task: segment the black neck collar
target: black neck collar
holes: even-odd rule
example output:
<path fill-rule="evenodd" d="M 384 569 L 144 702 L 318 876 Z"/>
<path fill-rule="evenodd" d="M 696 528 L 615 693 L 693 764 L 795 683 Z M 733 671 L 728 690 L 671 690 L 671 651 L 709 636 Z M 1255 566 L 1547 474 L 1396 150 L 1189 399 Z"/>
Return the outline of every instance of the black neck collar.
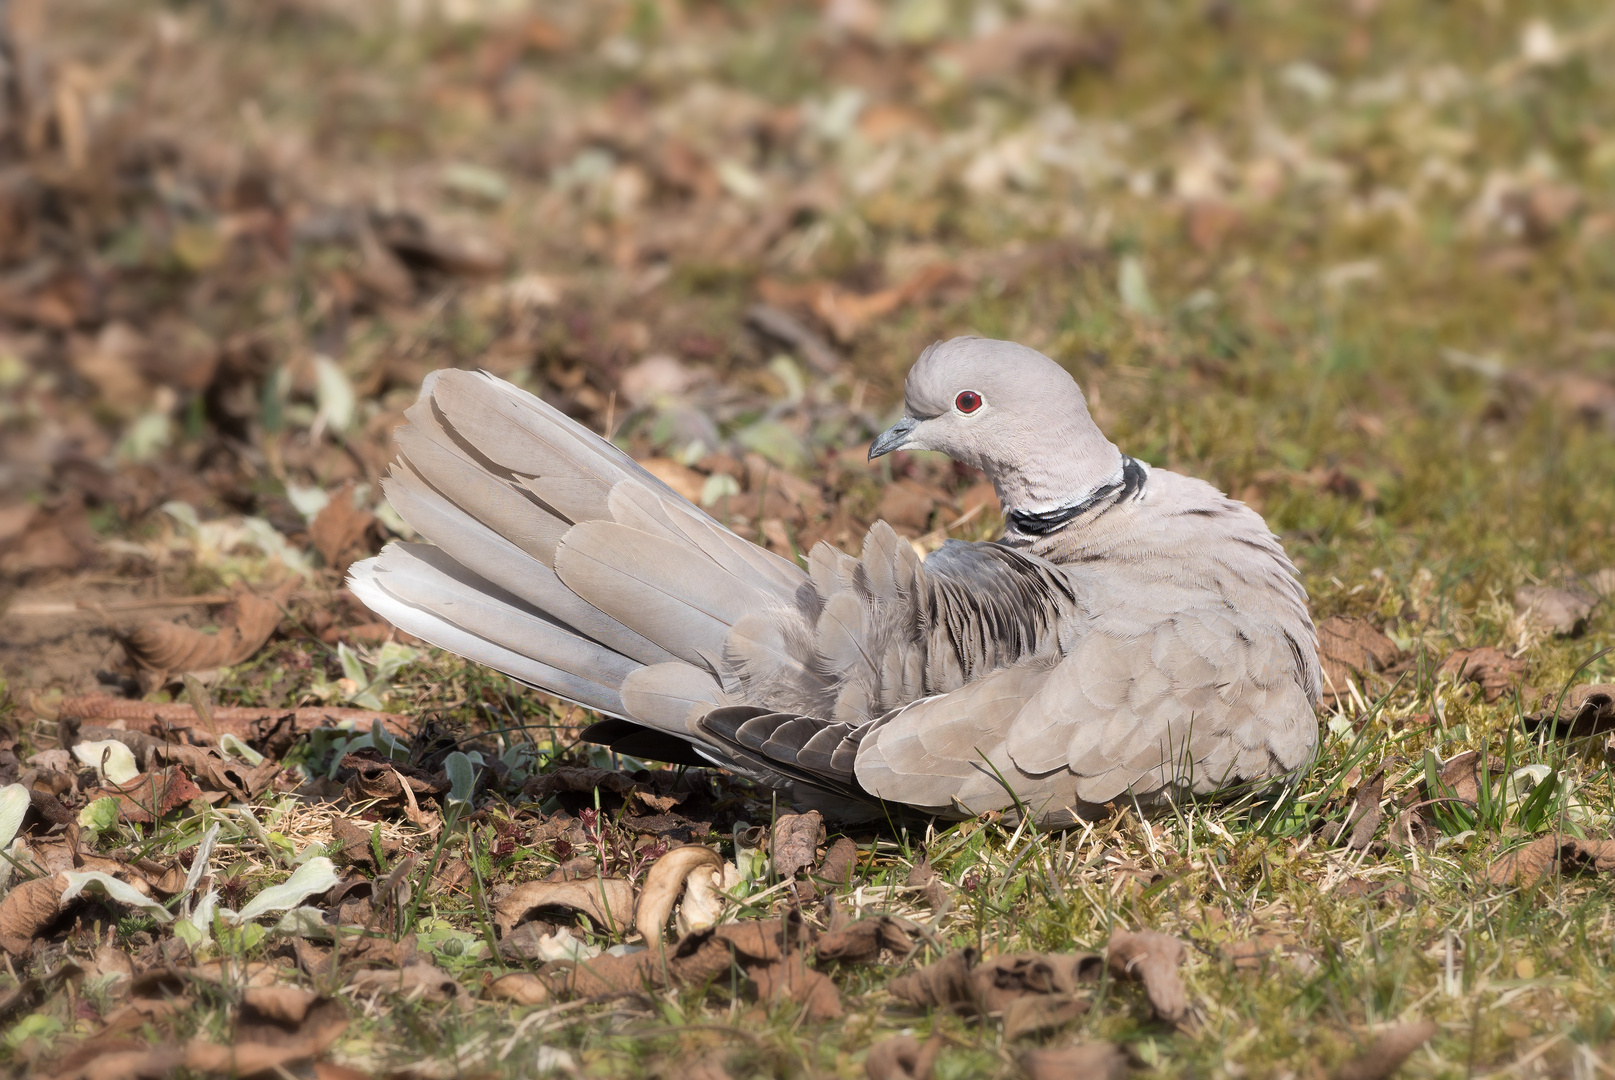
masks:
<path fill-rule="evenodd" d="M 1074 519 L 1103 504 L 1105 509 L 1140 493 L 1147 476 L 1146 467 L 1131 457 L 1123 455 L 1121 480 L 1098 488 L 1080 500 L 1044 511 L 1011 510 L 1007 517 L 1012 528 L 1021 533 L 1036 536 L 1044 536 L 1063 527 Z"/>

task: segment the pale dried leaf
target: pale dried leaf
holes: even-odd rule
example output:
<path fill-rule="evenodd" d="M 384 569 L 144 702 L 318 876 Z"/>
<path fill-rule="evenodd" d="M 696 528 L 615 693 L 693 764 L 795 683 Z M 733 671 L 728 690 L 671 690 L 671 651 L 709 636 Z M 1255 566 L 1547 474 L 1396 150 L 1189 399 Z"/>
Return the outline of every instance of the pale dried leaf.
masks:
<path fill-rule="evenodd" d="M 865 1072 L 868 1080 L 930 1080 L 933 1074 L 935 1063 L 943 1045 L 941 1034 L 935 1034 L 923 1044 L 911 1036 L 905 1035 L 891 1036 L 871 1046 L 865 1061 Z"/>
<path fill-rule="evenodd" d="M 647 943 L 659 942 L 675 903 L 686 888 L 686 882 L 701 871 L 722 870 L 723 858 L 716 850 L 698 844 L 674 849 L 654 862 L 647 875 L 635 912 L 634 925 Z"/>
<path fill-rule="evenodd" d="M 1456 682 L 1471 682 L 1480 686 L 1485 702 L 1496 701 L 1522 678 L 1528 667 L 1525 662 L 1509 656 L 1495 647 L 1457 650 L 1437 668 L 1437 676 L 1448 676 Z"/>
<path fill-rule="evenodd" d="M 1108 1043 L 1087 1043 L 1064 1048 L 1050 1048 L 1027 1051 L 1020 1059 L 1021 1066 L 1031 1080 L 1123 1080 L 1128 1074 L 1127 1056 L 1115 1045 Z"/>
<path fill-rule="evenodd" d="M 1397 1025 L 1384 1029 L 1369 1048 L 1363 1054 L 1350 1060 L 1335 1071 L 1333 1080 L 1384 1080 L 1395 1072 L 1411 1054 L 1435 1035 L 1438 1026 L 1433 1022 L 1424 1021 Z"/>
<path fill-rule="evenodd" d="M 625 880 L 613 878 L 595 878 L 581 880 L 553 882 L 527 882 L 520 885 L 495 905 L 494 922 L 502 937 L 537 910 L 558 909 L 580 913 L 588 917 L 598 926 L 621 932 L 633 923 L 634 898 L 632 885 Z"/>
<path fill-rule="evenodd" d="M 1544 632 L 1559 636 L 1576 636 L 1584 630 L 1589 616 L 1598 602 L 1598 597 L 1583 592 L 1544 586 L 1525 586 L 1515 592 L 1515 606 L 1524 621 Z"/>
<path fill-rule="evenodd" d="M 232 605 L 233 610 L 225 614 L 215 635 L 167 621 L 150 621 L 142 624 L 124 637 L 124 644 L 131 658 L 144 670 L 161 674 L 205 671 L 242 663 L 259 650 L 278 626 L 282 608 L 290 597 L 292 585 L 289 581 L 265 596 L 241 589 Z"/>
<path fill-rule="evenodd" d="M 1118 976 L 1142 981 L 1155 1014 L 1166 1022 L 1177 1022 L 1187 1014 L 1188 1005 L 1186 993 L 1179 970 L 1185 954 L 1185 945 L 1177 938 L 1151 930 L 1135 932 L 1120 930 L 1113 933 L 1107 948 L 1107 960 L 1112 971 Z"/>
<path fill-rule="evenodd" d="M 1488 880 L 1495 885 L 1509 884 L 1527 886 L 1534 884 L 1558 870 L 1568 874 L 1583 872 L 1603 873 L 1615 871 L 1615 840 L 1584 840 L 1557 834 L 1538 838 L 1500 857 L 1488 870 Z"/>

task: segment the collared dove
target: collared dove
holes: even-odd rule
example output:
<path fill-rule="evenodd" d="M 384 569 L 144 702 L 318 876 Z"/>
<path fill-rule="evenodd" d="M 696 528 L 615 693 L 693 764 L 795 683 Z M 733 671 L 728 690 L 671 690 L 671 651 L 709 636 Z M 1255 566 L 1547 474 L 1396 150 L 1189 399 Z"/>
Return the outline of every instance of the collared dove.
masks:
<path fill-rule="evenodd" d="M 907 376 L 904 417 L 871 445 L 870 458 L 902 448 L 937 450 L 986 472 L 1005 508 L 1006 534 L 996 542 L 947 541 L 924 560 L 883 521 L 869 530 L 858 558 L 818 543 L 800 567 L 735 535 L 603 440 L 541 400 L 489 375 L 447 369 L 431 374 L 397 434 L 400 454 L 385 485 L 390 503 L 431 545 L 398 542 L 352 569 L 351 590 L 370 608 L 408 633 L 607 716 L 584 735 L 632 756 L 726 767 L 846 819 L 905 808 L 950 819 L 1021 807 L 1047 827 L 1097 815 L 1113 799 L 1153 801 L 1174 792 L 1204 793 L 1289 776 L 1308 766 L 1316 745 L 1320 675 L 1306 595 L 1280 545 L 1258 514 L 1203 482 L 1136 462 L 1103 437 L 1072 377 L 1045 355 L 1013 343 L 959 337 L 927 348 Z"/>

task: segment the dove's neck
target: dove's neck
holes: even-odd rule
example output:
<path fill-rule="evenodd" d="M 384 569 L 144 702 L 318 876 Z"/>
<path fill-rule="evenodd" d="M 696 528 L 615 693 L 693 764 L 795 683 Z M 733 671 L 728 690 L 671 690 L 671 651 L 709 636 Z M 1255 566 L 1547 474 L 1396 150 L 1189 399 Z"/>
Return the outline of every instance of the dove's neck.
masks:
<path fill-rule="evenodd" d="M 1086 430 L 1073 431 L 1071 440 L 1049 441 L 1050 451 L 1022 458 L 1013 469 L 1005 469 L 992 478 L 1004 511 L 1008 531 L 1030 537 L 1047 535 L 1089 515 L 1140 495 L 1148 478 L 1149 467 L 1126 455 L 1107 440 L 1089 420 Z"/>

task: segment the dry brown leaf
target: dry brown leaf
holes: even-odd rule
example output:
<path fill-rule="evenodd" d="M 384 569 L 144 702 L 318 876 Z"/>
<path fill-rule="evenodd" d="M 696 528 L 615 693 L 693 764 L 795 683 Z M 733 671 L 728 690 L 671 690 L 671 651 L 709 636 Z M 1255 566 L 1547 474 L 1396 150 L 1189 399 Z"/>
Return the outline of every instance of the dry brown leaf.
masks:
<path fill-rule="evenodd" d="M 1107 948 L 1107 960 L 1112 972 L 1118 976 L 1142 981 L 1148 998 L 1157 1017 L 1174 1024 L 1184 1018 L 1188 1009 L 1186 993 L 1179 970 L 1185 954 L 1185 945 L 1177 938 L 1151 930 L 1133 932 L 1118 930 L 1113 933 Z"/>
<path fill-rule="evenodd" d="M 1382 766 L 1369 780 L 1360 785 L 1347 818 L 1342 824 L 1340 833 L 1345 834 L 1349 830 L 1346 846 L 1349 850 L 1366 851 L 1377 832 L 1383 816 L 1380 804 L 1383 794 L 1385 770 Z"/>
<path fill-rule="evenodd" d="M 1091 1009 L 1091 1001 L 1067 994 L 1024 997 L 1011 1002 L 1004 1011 L 1004 1039 L 1012 1041 L 1024 1036 L 1048 1032 L 1064 1026 L 1086 1014 Z"/>
<path fill-rule="evenodd" d="M 1434 848 L 1435 834 L 1432 825 L 1420 812 L 1412 808 L 1408 808 L 1401 811 L 1394 823 L 1387 831 L 1386 840 L 1390 846 L 1400 849 L 1406 849 L 1416 847 L 1428 850 Z"/>
<path fill-rule="evenodd" d="M 302 1023 L 312 1006 L 320 1000 L 320 995 L 304 988 L 282 985 L 249 988 L 243 995 L 243 1006 L 265 1020 L 288 1026 Z"/>
<path fill-rule="evenodd" d="M 380 992 L 435 1002 L 445 1001 L 458 996 L 460 985 L 445 972 L 430 963 L 416 962 L 394 970 L 368 969 L 355 973 L 348 983 L 350 987 L 363 994 Z"/>
<path fill-rule="evenodd" d="M 369 510 L 356 506 L 353 499 L 354 482 L 350 481 L 330 495 L 326 504 L 317 514 L 310 526 L 309 537 L 327 565 L 342 571 L 353 561 L 371 553 L 371 546 L 366 539 L 375 524 L 376 518 Z"/>
<path fill-rule="evenodd" d="M 926 532 L 939 501 L 939 492 L 911 479 L 902 479 L 884 487 L 875 516 L 891 525 L 902 534 L 918 534 Z"/>
<path fill-rule="evenodd" d="M 1367 899 L 1382 903 L 1396 903 L 1410 908 L 1416 901 L 1417 897 L 1413 889 L 1407 883 L 1398 881 L 1370 880 L 1353 876 L 1343 879 L 1333 891 L 1338 896 Z"/>
<path fill-rule="evenodd" d="M 670 458 L 657 457 L 641 459 L 637 463 L 652 475 L 689 501 L 699 504 L 706 480 L 702 474 Z"/>
<path fill-rule="evenodd" d="M 999 1013 L 1016 1001 L 1029 995 L 1068 995 L 1075 992 L 1083 985 L 1097 982 L 1105 962 L 1094 953 L 1017 953 L 997 956 L 982 962 L 971 973 L 975 999 L 987 1013 Z"/>
<path fill-rule="evenodd" d="M 972 1012 L 978 1011 L 971 975 L 977 955 L 974 949 L 968 948 L 947 955 L 936 961 L 891 981 L 886 989 L 893 997 L 922 1009 L 941 1008 Z"/>
<path fill-rule="evenodd" d="M 849 292 L 832 283 L 821 283 L 811 289 L 810 305 L 813 311 L 829 328 L 836 341 L 845 344 L 853 340 L 871 321 L 882 318 L 907 305 L 925 300 L 945 286 L 961 281 L 965 277 L 959 268 L 947 263 L 935 263 L 922 269 L 900 284 L 868 294 Z"/>
<path fill-rule="evenodd" d="M 693 1061 L 676 1063 L 669 1080 L 733 1080 L 725 1064 L 726 1053 L 716 1052 L 700 1057 Z"/>
<path fill-rule="evenodd" d="M 906 931 L 914 925 L 906 920 L 885 916 L 860 920 L 821 935 L 816 942 L 816 954 L 820 960 L 835 960 L 847 962 L 866 962 L 876 959 L 883 948 L 906 957 L 914 945 Z"/>
<path fill-rule="evenodd" d="M 548 983 L 536 975 L 528 972 L 513 972 L 490 981 L 486 989 L 487 995 L 493 999 L 509 1001 L 519 1005 L 529 1006 L 544 1004 L 551 999 L 551 991 Z"/>
<path fill-rule="evenodd" d="M 928 905 L 938 915 L 945 911 L 949 903 L 945 887 L 936 871 L 927 860 L 923 859 L 911 869 L 905 880 L 905 885 L 922 889 Z"/>
<path fill-rule="evenodd" d="M 813 367 L 825 376 L 834 375 L 841 365 L 841 359 L 822 338 L 789 314 L 768 304 L 758 303 L 749 308 L 746 313 L 746 322 L 755 329 L 788 345 Z"/>
<path fill-rule="evenodd" d="M 1400 650 L 1391 639 L 1362 618 L 1331 616 L 1317 626 L 1319 662 L 1323 672 L 1325 698 L 1330 700 L 1347 695 L 1347 683 L 1353 678 L 1386 670 L 1400 658 Z"/>
<path fill-rule="evenodd" d="M 20 575 L 49 570 L 72 570 L 78 568 L 94 553 L 96 541 L 81 494 L 71 492 L 48 501 L 27 515 L 19 534 L 8 543 L 0 544 L 0 574 Z"/>
<path fill-rule="evenodd" d="M 556 882 L 527 882 L 520 885 L 495 905 L 494 921 L 501 938 L 535 911 L 557 908 L 586 915 L 599 927 L 611 928 L 620 933 L 633 924 L 634 892 L 632 885 L 624 879 L 598 878 Z"/>
<path fill-rule="evenodd" d="M 1227 944 L 1222 949 L 1223 955 L 1232 962 L 1236 970 L 1265 970 L 1273 963 L 1284 961 L 1303 973 L 1315 969 L 1316 959 L 1291 940 L 1278 934 L 1264 933 L 1252 938 Z"/>
<path fill-rule="evenodd" d="M 160 677 L 180 673 L 206 671 L 242 663 L 259 650 L 278 626 L 282 609 L 290 597 L 294 583 L 286 582 L 267 595 L 259 595 L 243 589 L 223 616 L 217 634 L 210 634 L 168 621 L 147 621 L 123 637 L 125 647 L 133 661 L 143 669 Z"/>
<path fill-rule="evenodd" d="M 1557 736 L 1565 738 L 1578 738 L 1598 735 L 1615 728 L 1615 684 L 1589 684 L 1573 688 L 1559 702 L 1557 693 L 1548 699 L 1548 706 L 1527 717 L 1528 726 L 1533 729 L 1544 723 L 1554 723 Z"/>
<path fill-rule="evenodd" d="M 282 768 L 279 762 L 267 758 L 259 766 L 250 766 L 213 748 L 179 743 L 165 743 L 157 752 L 159 757 L 170 762 L 184 765 L 195 782 L 204 789 L 224 792 L 243 802 L 249 802 L 273 785 Z"/>
<path fill-rule="evenodd" d="M 843 1015 L 839 992 L 833 982 L 825 974 L 807 966 L 802 952 L 793 950 L 777 962 L 756 965 L 747 970 L 756 985 L 759 997 L 766 1000 L 787 1000 L 804 1006 L 808 1022 L 821 1022 L 838 1018 Z"/>
<path fill-rule="evenodd" d="M 653 863 L 644 883 L 634 916 L 635 927 L 648 944 L 661 941 L 668 919 L 691 874 L 703 870 L 709 871 L 723 868 L 723 858 L 715 849 L 698 845 L 673 849 Z"/>
<path fill-rule="evenodd" d="M 1117 50 L 1117 42 L 1104 35 L 1084 35 L 1056 22 L 1032 19 L 1010 23 L 995 31 L 943 49 L 942 53 L 956 64 L 964 78 L 973 82 L 986 82 L 1024 73 L 1028 67 L 1041 66 L 1049 67 L 1062 74 L 1078 67 L 1105 67 L 1114 60 Z"/>
<path fill-rule="evenodd" d="M 0 946 L 13 956 L 21 957 L 29 954 L 36 939 L 61 915 L 62 909 L 61 896 L 68 884 L 60 873 L 19 883 L 10 889 L 0 901 Z"/>
<path fill-rule="evenodd" d="M 801 869 L 812 866 L 815 862 L 817 846 L 824 836 L 823 818 L 817 810 L 803 814 L 782 814 L 775 823 L 771 838 L 771 858 L 774 871 L 783 880 L 793 879 Z"/>
<path fill-rule="evenodd" d="M 1069 1047 L 1031 1050 L 1023 1054 L 1019 1060 L 1022 1068 L 1031 1080 L 1123 1080 L 1128 1074 L 1127 1056 L 1115 1045 L 1108 1043 L 1086 1043 Z"/>
<path fill-rule="evenodd" d="M 412 212 L 396 212 L 375 223 L 378 238 L 407 262 L 423 263 L 451 274 L 479 277 L 497 274 L 505 268 L 508 256 L 491 237 L 472 231 L 463 224 L 427 219 Z"/>
<path fill-rule="evenodd" d="M 1495 885 L 1511 884 L 1521 886 L 1532 885 L 1558 870 L 1566 874 L 1585 872 L 1601 873 L 1615 871 L 1615 840 L 1587 840 L 1557 835 L 1538 837 L 1524 846 L 1509 852 L 1496 860 L 1488 870 L 1488 880 Z"/>
<path fill-rule="evenodd" d="M 795 920 L 774 919 L 723 925 L 689 934 L 664 953 L 647 950 L 625 956 L 604 955 L 573 965 L 555 965 L 540 974 L 553 993 L 580 996 L 611 995 L 667 986 L 698 984 L 726 974 L 737 964 L 748 971 L 758 966 L 779 962 L 796 948 L 808 945 L 809 931 Z"/>
<path fill-rule="evenodd" d="M 1339 1067 L 1334 1074 L 1334 1080 L 1384 1080 L 1393 1074 L 1413 1052 L 1430 1040 L 1438 1030 L 1434 1022 L 1424 1021 L 1397 1025 L 1382 1030 L 1369 1049 Z"/>
<path fill-rule="evenodd" d="M 181 766 L 169 766 L 155 773 L 142 773 L 122 785 L 110 786 L 91 793 L 91 799 L 110 796 L 117 798 L 122 819 L 135 824 L 151 824 L 203 794 L 201 790 L 186 774 Z"/>
<path fill-rule="evenodd" d="M 1439 774 L 1439 792 L 1429 792 L 1427 784 L 1421 783 L 1420 789 L 1421 799 L 1454 798 L 1470 806 L 1478 805 L 1481 792 L 1481 770 L 1487 763 L 1479 752 L 1471 750 L 1458 753 L 1444 763 Z"/>
<path fill-rule="evenodd" d="M 103 1034 L 78 1047 L 57 1062 L 50 1074 L 53 1080 L 161 1080 L 174 1074 L 186 1063 L 186 1049 L 176 1045 L 154 1047 L 144 1040 L 115 1035 Z"/>
<path fill-rule="evenodd" d="M 930 1080 L 933 1074 L 935 1063 L 943 1045 L 941 1034 L 935 1034 L 923 1044 L 911 1036 L 903 1035 L 892 1036 L 872 1045 L 865 1060 L 865 1072 L 868 1080 Z"/>
<path fill-rule="evenodd" d="M 1544 586 L 1525 586 L 1515 592 L 1515 606 L 1524 621 L 1542 631 L 1558 636 L 1575 637 L 1585 629 L 1588 618 L 1598 602 L 1598 597 L 1583 592 Z"/>
<path fill-rule="evenodd" d="M 219 1072 L 243 1077 L 279 1069 L 291 1063 L 315 1058 L 329 1048 L 349 1025 L 347 1010 L 340 1002 L 294 987 L 274 986 L 248 989 L 244 995 L 231 1043 L 219 1046 L 199 1039 L 191 1041 L 186 1050 L 186 1067 L 202 1072 Z"/>
<path fill-rule="evenodd" d="M 591 795 L 597 791 L 625 795 L 636 788 L 633 779 L 623 773 L 599 769 L 575 767 L 560 767 L 536 776 L 523 787 L 523 797 L 536 801 L 544 801 L 555 795 L 570 792 Z"/>
<path fill-rule="evenodd" d="M 1085 984 L 1096 982 L 1104 962 L 1093 954 L 1016 953 L 997 956 L 977 964 L 974 949 L 965 949 L 892 981 L 887 990 L 895 997 L 923 1008 L 946 1008 L 964 1014 L 999 1014 L 1023 998 L 1038 996 L 1068 997 Z"/>
<path fill-rule="evenodd" d="M 1509 656 L 1495 647 L 1456 650 L 1437 669 L 1437 676 L 1447 675 L 1457 682 L 1472 682 L 1480 686 L 1485 701 L 1494 702 L 1515 685 L 1526 672 L 1528 665 L 1523 661 Z"/>
<path fill-rule="evenodd" d="M 857 863 L 858 853 L 855 842 L 845 837 L 840 837 L 830 846 L 819 868 L 811 874 L 811 879 L 827 886 L 832 893 L 850 883 L 853 871 Z"/>

